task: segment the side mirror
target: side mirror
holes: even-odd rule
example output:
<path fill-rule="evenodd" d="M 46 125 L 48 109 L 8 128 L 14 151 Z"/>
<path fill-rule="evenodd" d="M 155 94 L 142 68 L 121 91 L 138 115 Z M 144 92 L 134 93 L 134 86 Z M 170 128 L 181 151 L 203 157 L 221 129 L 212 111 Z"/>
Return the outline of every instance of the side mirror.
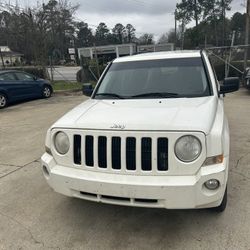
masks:
<path fill-rule="evenodd" d="M 35 81 L 39 78 L 37 76 L 33 76 L 33 80 Z"/>
<path fill-rule="evenodd" d="M 224 94 L 237 91 L 238 89 L 239 91 L 240 82 L 238 77 L 228 77 L 230 78 L 225 78 L 223 82 L 223 85 L 220 86 L 220 94 Z"/>
<path fill-rule="evenodd" d="M 93 92 L 94 89 L 91 83 L 85 83 L 87 84 L 83 84 L 82 93 L 87 96 L 91 96 Z"/>

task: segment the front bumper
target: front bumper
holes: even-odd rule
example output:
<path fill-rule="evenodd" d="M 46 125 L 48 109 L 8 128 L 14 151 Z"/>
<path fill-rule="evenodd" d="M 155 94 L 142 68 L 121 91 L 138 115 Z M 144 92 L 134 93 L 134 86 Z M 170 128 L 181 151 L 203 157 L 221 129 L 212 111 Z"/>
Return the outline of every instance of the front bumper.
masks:
<path fill-rule="evenodd" d="M 155 207 L 171 209 L 183 209 L 202 208 L 219 206 L 223 198 L 226 186 L 228 174 L 228 158 L 225 158 L 223 163 L 200 168 L 200 169 L 195 175 L 187 176 L 141 176 L 125 175 L 87 171 L 82 169 L 72 168 L 57 165 L 52 156 L 46 153 L 41 157 L 41 162 L 45 178 L 50 186 L 57 192 L 67 196 L 106 203 L 120 205 L 147 207 Z M 217 179 L 220 183 L 220 187 L 216 190 L 212 191 L 205 188 L 203 183 L 210 179 Z"/>

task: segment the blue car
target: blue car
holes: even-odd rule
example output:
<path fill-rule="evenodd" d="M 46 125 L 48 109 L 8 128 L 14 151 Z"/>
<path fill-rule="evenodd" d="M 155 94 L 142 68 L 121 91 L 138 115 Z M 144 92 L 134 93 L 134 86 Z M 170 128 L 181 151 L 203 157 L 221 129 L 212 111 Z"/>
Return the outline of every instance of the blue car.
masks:
<path fill-rule="evenodd" d="M 5 107 L 9 104 L 13 102 L 38 98 L 49 98 L 53 92 L 53 89 L 50 83 L 46 80 L 38 78 L 35 76 L 25 72 L 19 71 L 0 71 L 0 109 Z"/>

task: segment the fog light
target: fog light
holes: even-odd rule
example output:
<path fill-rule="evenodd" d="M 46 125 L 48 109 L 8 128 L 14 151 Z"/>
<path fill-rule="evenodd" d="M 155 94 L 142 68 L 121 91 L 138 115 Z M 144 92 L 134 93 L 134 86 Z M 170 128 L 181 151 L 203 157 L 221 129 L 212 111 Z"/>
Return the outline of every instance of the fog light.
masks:
<path fill-rule="evenodd" d="M 218 188 L 220 184 L 218 180 L 214 179 L 209 179 L 211 180 L 206 181 L 204 184 L 207 189 L 212 190 L 216 190 Z"/>

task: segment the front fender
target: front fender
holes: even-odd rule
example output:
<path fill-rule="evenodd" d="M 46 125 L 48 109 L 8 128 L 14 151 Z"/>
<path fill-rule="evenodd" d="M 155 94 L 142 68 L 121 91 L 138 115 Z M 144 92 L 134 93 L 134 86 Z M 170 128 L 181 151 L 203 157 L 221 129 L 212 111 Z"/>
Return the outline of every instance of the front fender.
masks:
<path fill-rule="evenodd" d="M 218 155 L 224 154 L 225 157 L 229 156 L 230 145 L 229 130 L 228 121 L 226 115 L 225 117 L 223 100 L 219 100 L 218 103 L 217 110 L 213 125 L 211 129 L 209 134 L 207 136 L 207 157 L 210 157 Z"/>
<path fill-rule="evenodd" d="M 2 94 L 6 95 L 7 99 L 9 97 L 8 93 L 5 89 L 1 88 L 0 89 L 0 93 L 4 93 Z"/>

